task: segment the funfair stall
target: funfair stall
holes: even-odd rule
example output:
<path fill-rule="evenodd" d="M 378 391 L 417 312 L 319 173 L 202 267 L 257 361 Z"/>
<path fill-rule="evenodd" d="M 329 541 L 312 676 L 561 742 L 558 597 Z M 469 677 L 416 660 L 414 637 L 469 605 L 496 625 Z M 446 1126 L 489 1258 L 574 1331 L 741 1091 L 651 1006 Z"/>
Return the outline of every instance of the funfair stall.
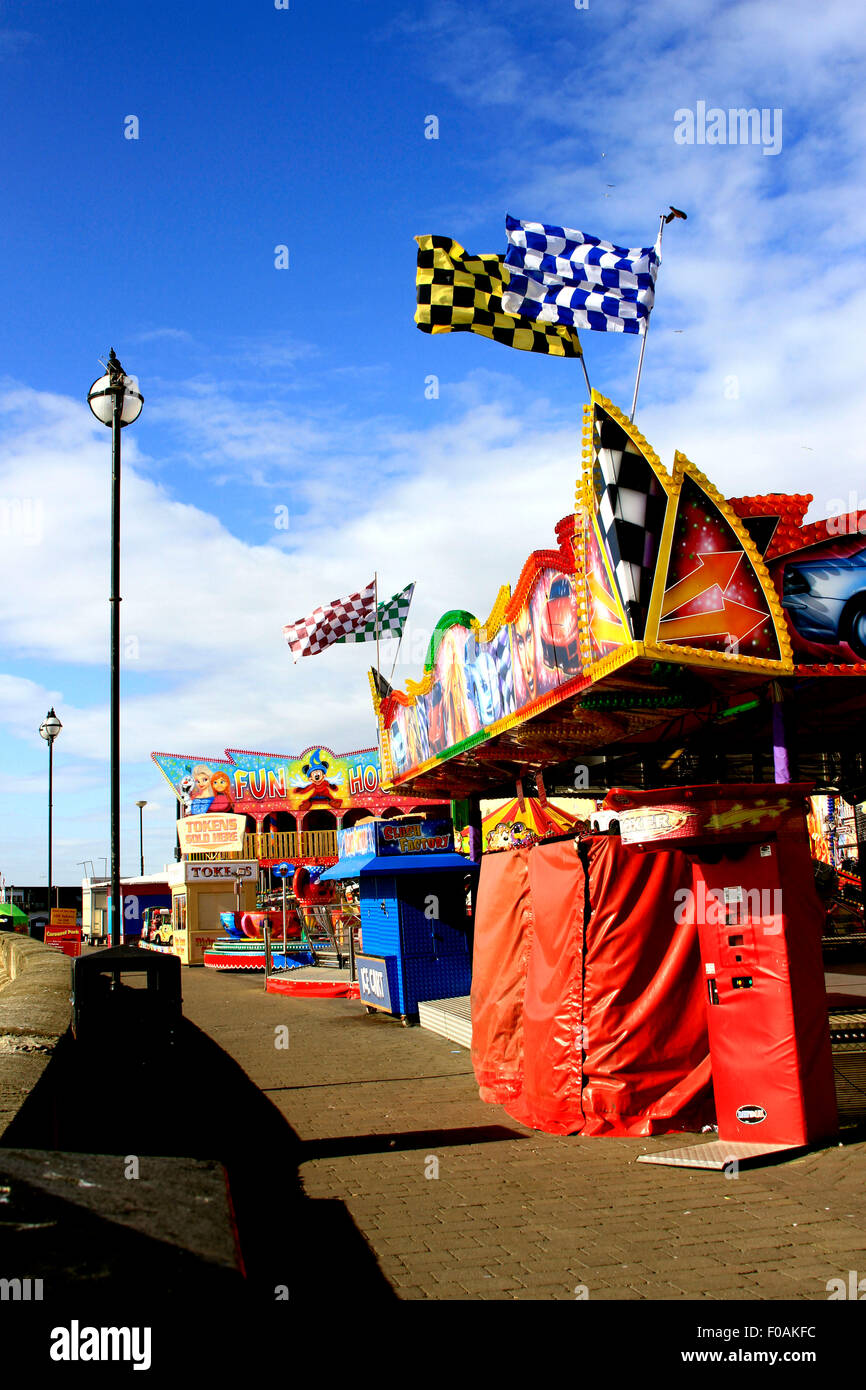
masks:
<path fill-rule="evenodd" d="M 734 1107 L 734 1120 L 716 1111 L 725 1135 L 790 1144 L 827 1136 L 835 1124 L 820 950 L 823 920 L 805 828 L 806 797 L 832 755 L 854 783 L 862 773 L 862 721 L 866 705 L 866 551 L 857 517 L 803 524 L 811 497 L 780 495 L 726 499 L 682 453 L 668 471 L 631 420 L 595 391 L 585 413 L 582 473 L 574 513 L 556 525 L 557 549 L 531 554 L 514 589 L 502 587 L 484 623 L 463 609 L 447 612 L 434 631 L 421 677 L 382 697 L 374 684 L 386 787 L 478 801 L 542 776 L 540 789 L 606 793 L 619 785 L 623 802 L 606 802 L 615 833 L 634 793 L 647 793 L 646 823 L 664 827 L 671 785 L 699 801 L 708 783 L 718 804 L 704 817 L 700 837 L 585 835 L 482 856 L 472 1000 L 473 1058 L 483 1097 L 505 1103 L 529 1123 L 552 1132 L 657 1133 L 713 1120 L 711 1080 Z M 730 915 L 769 887 L 785 846 L 784 907 L 773 914 L 768 939 L 756 941 L 754 918 L 728 916 L 724 957 L 707 934 L 707 893 L 719 891 Z M 757 1015 L 766 1019 L 761 1058 L 772 1103 L 752 1093 L 761 1076 L 749 1075 L 749 1095 L 726 1091 L 724 1050 L 712 1044 L 725 1018 L 748 1047 Z M 776 1056 L 789 1057 L 807 1046 L 803 1072 L 784 1066 L 788 1119 L 800 1106 L 801 1123 L 779 1123 L 779 1091 L 769 1079 Z M 785 985 L 772 1009 L 761 1007 L 775 970 Z M 692 915 L 675 915 L 685 892 Z"/>
<path fill-rule="evenodd" d="M 479 866 L 453 849 L 454 831 L 451 819 L 422 820 L 413 817 L 386 821 L 378 820 L 339 833 L 340 859 L 321 876 L 326 881 L 359 880 L 360 886 L 361 951 L 356 960 L 361 1000 L 368 1008 L 394 1014 L 405 1021 L 417 1017 L 419 1002 L 465 995 L 471 980 L 471 897 Z"/>

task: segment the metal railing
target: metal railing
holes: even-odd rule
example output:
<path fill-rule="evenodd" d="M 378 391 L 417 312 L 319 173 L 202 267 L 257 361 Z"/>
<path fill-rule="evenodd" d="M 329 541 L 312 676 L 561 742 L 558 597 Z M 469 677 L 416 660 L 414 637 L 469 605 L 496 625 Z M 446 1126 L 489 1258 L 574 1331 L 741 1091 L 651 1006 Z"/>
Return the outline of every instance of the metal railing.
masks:
<path fill-rule="evenodd" d="M 309 949 L 316 965 L 333 965 L 341 970 L 348 966 L 350 981 L 357 979 L 356 957 L 359 947 L 360 919 L 352 913 L 322 905 L 308 906 L 299 904 L 294 908 L 302 929 L 302 938 Z M 263 930 L 265 961 L 265 988 L 271 975 L 281 973 L 281 968 L 274 965 L 273 957 L 279 954 L 281 944 L 279 930 L 274 934 L 266 923 Z"/>

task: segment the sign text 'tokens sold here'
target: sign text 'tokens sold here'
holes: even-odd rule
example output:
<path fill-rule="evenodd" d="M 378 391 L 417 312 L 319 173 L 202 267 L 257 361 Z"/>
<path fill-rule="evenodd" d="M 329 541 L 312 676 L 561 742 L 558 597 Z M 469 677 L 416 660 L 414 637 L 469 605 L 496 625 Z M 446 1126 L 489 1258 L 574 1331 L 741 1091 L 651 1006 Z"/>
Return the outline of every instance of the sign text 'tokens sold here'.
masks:
<path fill-rule="evenodd" d="M 233 852 L 242 851 L 246 820 L 246 816 L 227 813 L 211 815 L 207 814 L 184 817 L 176 822 L 181 851 L 185 854 L 213 850 Z"/>

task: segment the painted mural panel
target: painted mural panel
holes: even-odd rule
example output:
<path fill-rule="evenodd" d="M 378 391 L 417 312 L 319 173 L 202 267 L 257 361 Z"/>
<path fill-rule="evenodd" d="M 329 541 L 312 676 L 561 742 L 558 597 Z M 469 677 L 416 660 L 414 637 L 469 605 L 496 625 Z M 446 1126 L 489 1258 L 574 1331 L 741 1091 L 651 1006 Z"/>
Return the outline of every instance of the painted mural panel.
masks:
<path fill-rule="evenodd" d="M 732 523 L 696 478 L 687 474 L 682 477 L 656 639 L 660 645 L 731 654 L 771 661 L 782 659 L 773 616 L 763 584 Z"/>
<path fill-rule="evenodd" d="M 540 569 L 531 584 L 525 601 L 511 622 L 503 624 L 489 639 L 458 622 L 442 633 L 432 671 L 429 689 L 409 704 L 393 703 L 386 728 L 394 774 L 398 776 L 477 734 L 490 730 L 581 672 L 578 614 L 573 577 L 552 566 Z"/>
<path fill-rule="evenodd" d="M 850 664 L 866 662 L 866 538 L 862 534 L 831 536 L 824 542 L 771 562 L 770 568 L 787 620 L 796 662 L 805 665 L 833 663 Z"/>
<path fill-rule="evenodd" d="M 380 788 L 380 759 L 376 748 L 338 755 L 324 745 L 314 745 L 298 756 L 255 753 L 229 749 L 225 760 L 158 753 L 151 755 L 183 805 L 185 816 L 236 812 L 261 818 L 264 813 L 285 811 L 297 816 L 313 810 L 330 810 L 336 814 L 358 806 L 372 806 L 379 800 L 384 807 L 392 801 Z"/>

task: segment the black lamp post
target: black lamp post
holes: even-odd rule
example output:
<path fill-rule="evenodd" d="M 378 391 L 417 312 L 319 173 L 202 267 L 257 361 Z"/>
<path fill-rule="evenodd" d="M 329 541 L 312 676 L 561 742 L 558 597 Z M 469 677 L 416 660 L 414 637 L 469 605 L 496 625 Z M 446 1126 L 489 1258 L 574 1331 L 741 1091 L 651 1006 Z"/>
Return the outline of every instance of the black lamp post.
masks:
<path fill-rule="evenodd" d="M 140 873 L 143 878 L 144 875 L 143 837 L 143 809 L 147 804 L 146 800 L 140 800 L 135 803 L 139 809 L 140 815 Z"/>
<path fill-rule="evenodd" d="M 92 384 L 88 396 L 88 403 L 95 417 L 112 430 L 112 505 L 111 538 L 110 738 L 111 901 L 111 946 L 122 944 L 123 932 L 120 890 L 120 689 L 119 680 L 120 614 L 120 496 L 121 470 L 121 429 L 138 419 L 143 402 L 136 380 L 126 375 L 112 347 L 107 365 L 107 373 Z"/>
<path fill-rule="evenodd" d="M 52 838 L 53 792 L 53 743 L 63 726 L 52 707 L 39 727 L 39 732 L 42 738 L 48 743 L 49 751 L 49 786 L 48 809 L 48 913 L 50 921 L 51 907 L 51 900 L 53 883 L 52 876 Z"/>

